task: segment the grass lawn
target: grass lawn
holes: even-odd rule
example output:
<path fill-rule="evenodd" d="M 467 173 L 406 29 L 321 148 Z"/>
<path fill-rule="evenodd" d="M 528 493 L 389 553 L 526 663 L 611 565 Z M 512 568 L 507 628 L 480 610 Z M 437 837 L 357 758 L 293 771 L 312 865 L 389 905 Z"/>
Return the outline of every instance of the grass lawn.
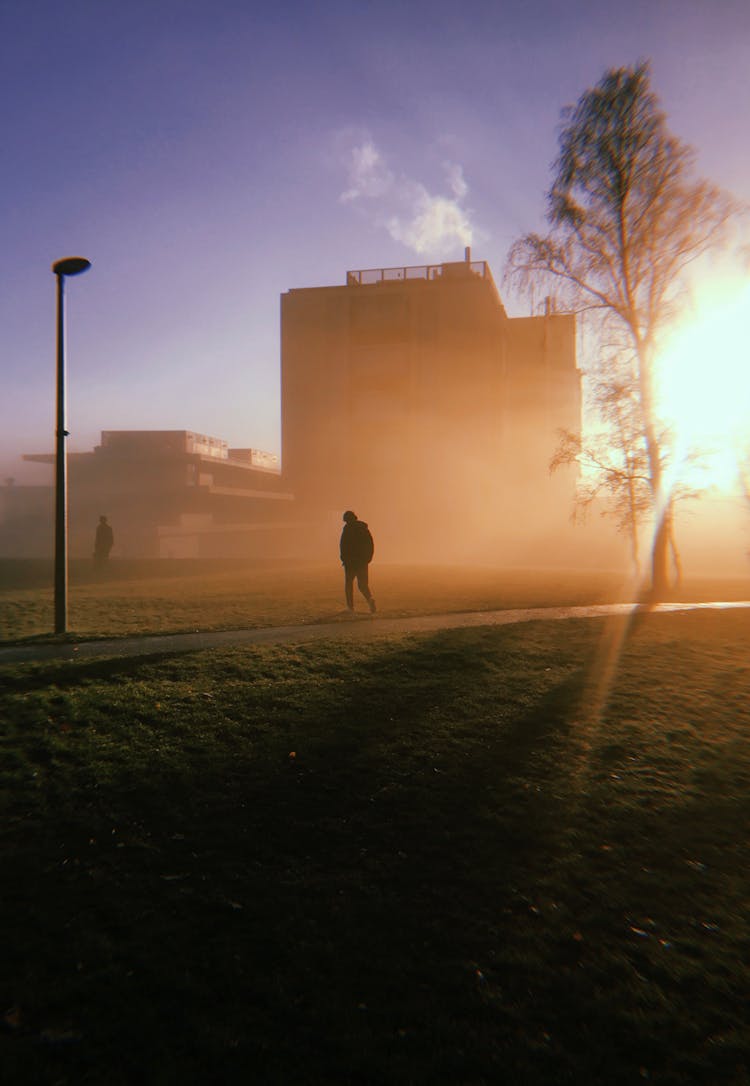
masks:
<path fill-rule="evenodd" d="M 565 621 L 358 642 L 219 650 L 178 657 L 34 664 L 0 668 L 3 976 L 0 1060 L 7 1083 L 123 1086 L 130 1083 L 401 1084 L 458 1086 L 747 1083 L 750 1075 L 750 736 L 750 613 L 739 611 L 640 616 L 629 630 L 618 620 Z"/>
<path fill-rule="evenodd" d="M 69 631 L 78 638 L 121 636 L 146 633 L 254 627 L 330 621 L 340 617 L 344 606 L 342 573 L 335 561 L 325 565 L 264 564 L 234 561 L 113 561 L 104 573 L 97 575 L 90 562 L 72 562 L 69 595 Z M 595 571 L 525 570 L 434 566 L 410 567 L 385 565 L 374 562 L 371 579 L 380 614 L 388 617 L 469 610 L 597 603 L 633 598 L 634 589 L 621 574 Z M 53 629 L 53 572 L 51 562 L 0 559 L 0 641 L 48 636 Z M 680 600 L 750 599 L 750 576 L 743 579 L 691 579 L 679 592 Z"/>

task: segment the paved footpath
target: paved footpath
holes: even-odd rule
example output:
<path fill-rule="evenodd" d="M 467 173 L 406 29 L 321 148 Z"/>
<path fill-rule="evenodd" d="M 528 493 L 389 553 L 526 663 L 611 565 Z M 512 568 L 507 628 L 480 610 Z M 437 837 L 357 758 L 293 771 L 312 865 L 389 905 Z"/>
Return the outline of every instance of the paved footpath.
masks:
<path fill-rule="evenodd" d="M 630 603 L 582 606 L 554 607 L 453 613 L 396 618 L 365 617 L 315 624 L 157 635 L 77 642 L 30 643 L 0 647 L 0 664 L 50 660 L 74 660 L 104 657 L 136 657 L 160 654 L 167 655 L 242 644 L 293 644 L 323 640 L 366 640 L 396 634 L 431 632 L 446 629 L 502 625 L 541 620 L 558 620 L 574 618 L 593 618 L 629 614 L 642 608 Z M 750 608 L 750 601 L 714 602 L 703 603 L 664 603 L 643 609 L 653 613 L 713 609 Z"/>

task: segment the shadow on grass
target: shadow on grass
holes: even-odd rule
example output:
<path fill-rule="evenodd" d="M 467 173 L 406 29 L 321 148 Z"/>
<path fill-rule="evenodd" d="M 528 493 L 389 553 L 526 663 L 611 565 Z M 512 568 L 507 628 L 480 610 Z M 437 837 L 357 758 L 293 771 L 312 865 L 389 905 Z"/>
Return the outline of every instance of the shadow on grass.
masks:
<path fill-rule="evenodd" d="M 636 981 L 620 942 L 603 964 L 576 935 L 594 925 L 595 888 L 623 883 L 621 870 L 594 876 L 577 855 L 590 811 L 573 789 L 579 715 L 593 643 L 589 640 L 529 653 L 518 633 L 465 631 L 354 648 L 278 650 L 282 662 L 274 672 L 261 652 L 235 650 L 193 660 L 101 660 L 76 663 L 76 683 L 132 677 L 189 679 L 198 692 L 211 675 L 210 705 L 169 759 L 170 725 L 138 708 L 139 730 L 153 730 L 147 754 L 98 778 L 91 767 L 68 772 L 62 757 L 39 777 L 46 797 L 23 822 L 23 834 L 6 857 L 3 927 L 10 951 L 6 1006 L 19 1008 L 19 1024 L 2 1042 L 14 1082 L 259 1082 L 271 1084 L 385 1083 L 622 1083 L 638 1081 L 642 1065 L 664 1063 L 665 1037 L 652 1030 L 632 992 Z M 71 667 L 35 667 L 36 682 L 71 682 Z M 636 831 L 646 837 L 654 822 L 642 811 Z"/>
<path fill-rule="evenodd" d="M 519 872 L 545 863 L 556 846 L 559 803 L 543 785 L 553 764 L 537 756 L 539 744 L 561 741 L 578 680 L 574 677 L 540 695 L 512 675 L 519 660 L 486 657 L 440 635 L 386 647 L 346 670 L 346 682 L 320 686 L 306 709 L 291 708 L 272 749 L 259 758 L 252 744 L 218 752 L 197 747 L 176 771 L 158 758 L 103 784 L 78 778 L 69 797 L 47 766 L 53 810 L 28 830 L 25 847 L 7 860 L 6 875 L 19 890 L 10 896 L 14 973 L 28 977 L 21 992 L 8 991 L 9 1004 L 29 1004 L 27 1040 L 15 1038 L 26 1059 L 30 1042 L 43 1059 L 37 1082 L 69 1063 L 80 1082 L 107 1066 L 111 1083 L 134 1081 L 147 1067 L 157 1082 L 209 1073 L 225 1082 L 251 1070 L 264 1082 L 330 1082 L 340 1072 L 344 1081 L 457 1081 L 495 1067 L 494 1045 L 467 1056 L 465 1048 L 477 1007 L 477 958 L 499 914 L 525 900 L 514 883 Z M 34 666 L 15 682 L 19 692 L 43 681 L 59 687 L 158 673 L 169 661 L 149 659 L 147 666 L 131 659 Z M 64 1046 L 39 1043 L 44 1034 L 69 1038 Z M 497 682 L 508 669 L 509 689 Z M 35 945 L 29 974 L 28 940 Z"/>
<path fill-rule="evenodd" d="M 139 671 L 144 666 L 159 665 L 175 659 L 174 654 L 165 653 L 161 655 L 151 654 L 142 656 L 116 657 L 106 657 L 91 659 L 41 661 L 8 667 L 2 679 L 5 689 L 19 692 L 36 690 L 42 685 L 53 686 L 62 691 L 79 689 L 83 683 L 110 682 L 119 678 L 131 680 L 137 679 Z"/>

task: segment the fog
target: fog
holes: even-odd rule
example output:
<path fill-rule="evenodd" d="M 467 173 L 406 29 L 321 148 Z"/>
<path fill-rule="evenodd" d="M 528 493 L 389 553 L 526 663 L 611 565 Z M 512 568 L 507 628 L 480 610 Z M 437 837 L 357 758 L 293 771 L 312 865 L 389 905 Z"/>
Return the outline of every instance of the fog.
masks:
<path fill-rule="evenodd" d="M 385 441 L 373 447 L 380 471 L 372 472 L 365 458 L 355 458 L 338 473 L 331 457 L 326 486 L 336 486 L 335 494 L 313 491 L 302 500 L 287 488 L 284 473 L 226 462 L 192 464 L 194 455 L 156 467 L 153 461 L 129 457 L 105 458 L 102 449 L 71 458 L 69 470 L 69 534 L 71 559 L 90 559 L 98 516 L 107 515 L 116 535 L 111 561 L 167 558 L 337 563 L 342 512 L 349 508 L 368 524 L 375 540 L 375 565 L 443 565 L 580 570 L 620 570 L 625 577 L 632 572 L 629 542 L 600 504 L 590 510 L 585 523 L 571 523 L 576 480 L 572 471 L 551 475 L 545 470 L 550 444 L 532 435 L 513 449 L 513 478 L 497 477 L 477 448 L 471 453 L 446 437 L 444 429 L 423 421 L 410 429 L 410 440 L 424 452 L 406 464 L 389 455 L 397 443 Z M 750 574 L 750 507 L 744 496 L 714 493 L 677 506 L 676 537 L 685 576 L 746 576 Z M 33 464 L 44 485 L 0 487 L 0 557 L 50 558 L 54 548 L 53 499 L 53 464 Z M 648 571 L 649 536 L 646 524 L 640 538 L 641 565 Z M 221 470 L 241 476 L 242 487 L 226 487 Z M 200 467 L 192 486 L 188 469 Z"/>
<path fill-rule="evenodd" d="M 112 559 L 233 559 L 335 562 L 343 512 L 352 509 L 374 534 L 376 562 L 389 564 L 631 570 L 630 547 L 602 506 L 591 507 L 586 524 L 571 524 L 578 478 L 572 466 L 550 474 L 549 465 L 562 431 L 581 432 L 581 376 L 577 367 L 575 318 L 547 304 L 543 316 L 508 318 L 486 261 L 472 261 L 468 247 L 464 261 L 417 267 L 346 271 L 341 286 L 294 288 L 281 295 L 281 460 L 254 447 L 232 448 L 221 437 L 185 430 L 103 430 L 98 446 L 68 454 L 68 532 L 71 558 L 90 559 L 98 517 L 106 515 L 115 532 Z M 750 519 L 746 500 L 715 495 L 678 507 L 676 538 L 686 574 L 747 574 Z M 53 456 L 41 456 L 24 468 L 46 474 L 45 485 L 8 484 L 0 489 L 0 557 L 48 557 L 53 551 Z M 640 542 L 641 563 L 648 567 L 648 525 Z"/>

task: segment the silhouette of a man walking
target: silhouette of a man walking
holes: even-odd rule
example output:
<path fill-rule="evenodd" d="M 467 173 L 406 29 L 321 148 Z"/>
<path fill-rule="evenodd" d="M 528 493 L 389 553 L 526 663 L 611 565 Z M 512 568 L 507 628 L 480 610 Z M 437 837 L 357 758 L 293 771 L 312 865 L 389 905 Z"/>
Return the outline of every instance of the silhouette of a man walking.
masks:
<path fill-rule="evenodd" d="M 359 520 L 354 512 L 346 511 L 343 515 L 344 526 L 340 541 L 340 556 L 345 572 L 345 592 L 347 608 L 350 612 L 354 612 L 353 597 L 353 587 L 355 579 L 359 590 L 367 601 L 371 613 L 375 613 L 376 606 L 369 587 L 369 565 L 374 553 L 374 542 L 366 522 Z"/>
<path fill-rule="evenodd" d="M 107 516 L 101 515 L 96 530 L 94 550 L 93 555 L 96 566 L 101 566 L 108 558 L 114 542 L 113 531 L 107 520 Z"/>

